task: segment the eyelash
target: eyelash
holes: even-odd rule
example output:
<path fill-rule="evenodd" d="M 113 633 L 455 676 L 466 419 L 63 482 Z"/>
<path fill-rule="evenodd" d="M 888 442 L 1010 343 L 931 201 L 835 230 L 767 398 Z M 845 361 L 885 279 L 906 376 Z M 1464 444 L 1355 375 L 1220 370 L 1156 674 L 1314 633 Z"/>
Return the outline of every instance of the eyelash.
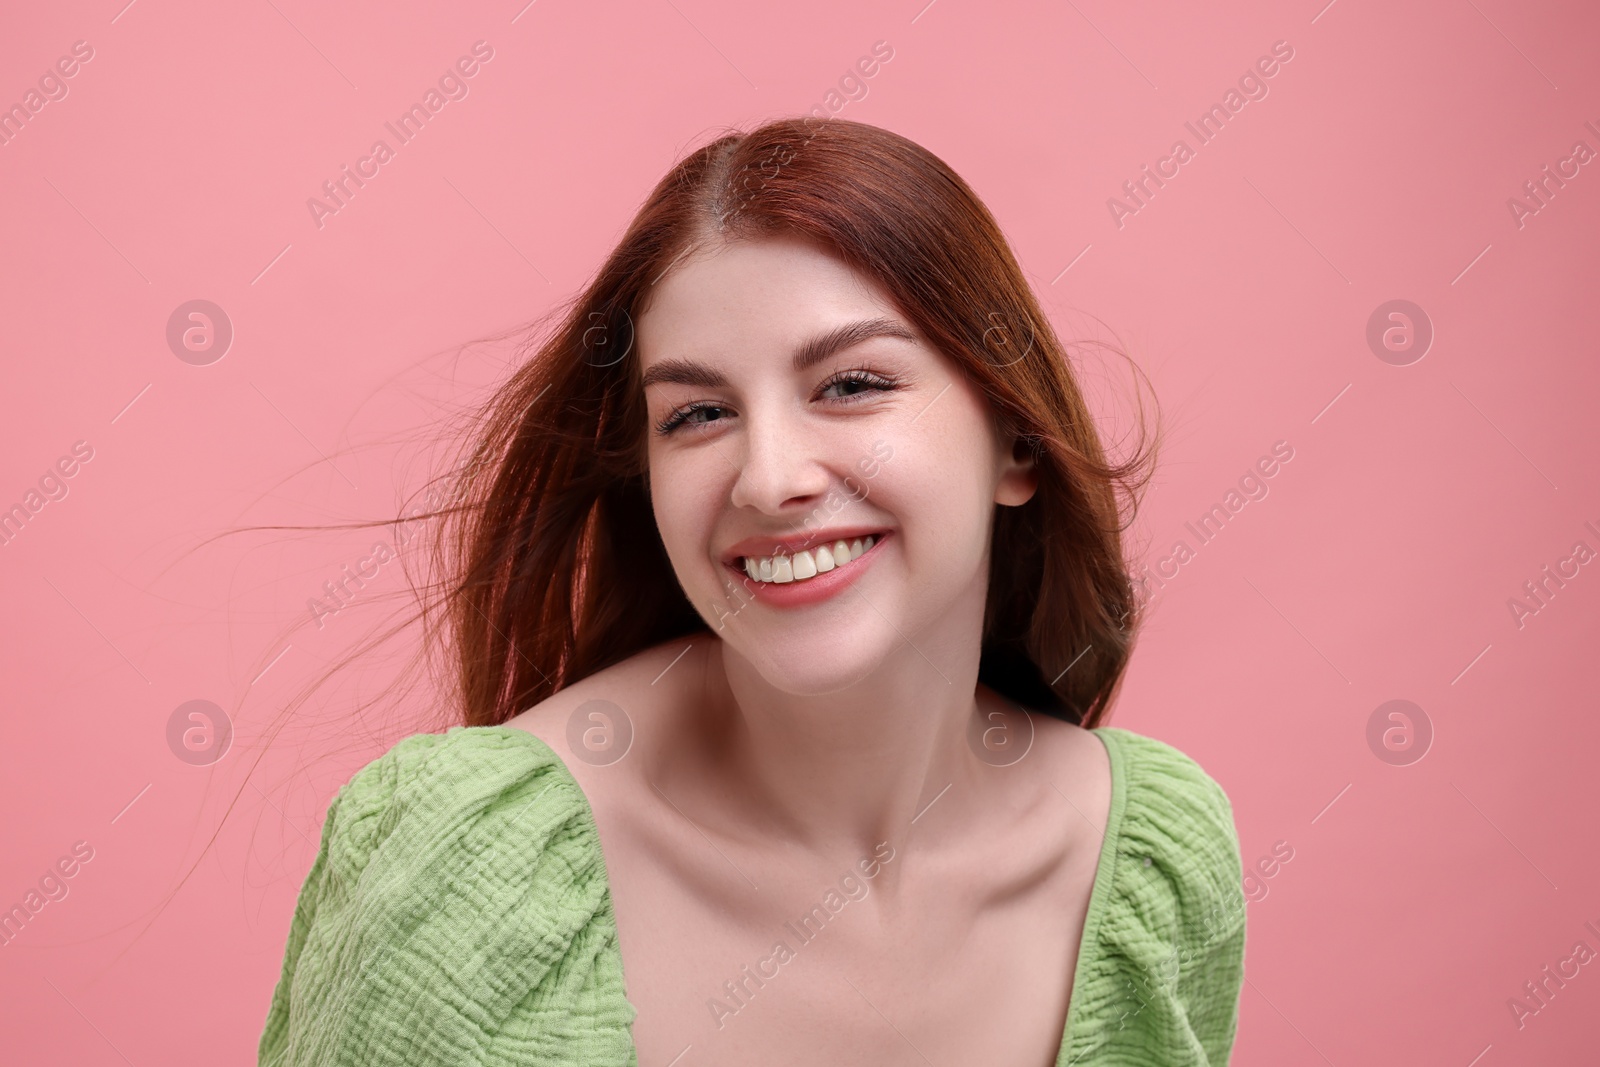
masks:
<path fill-rule="evenodd" d="M 836 385 L 848 382 L 864 385 L 877 392 L 890 392 L 900 387 L 895 379 L 880 375 L 863 366 L 839 372 L 825 381 L 818 391 L 824 391 Z M 670 436 L 695 412 L 707 409 L 720 409 L 726 406 L 712 401 L 698 401 L 673 411 L 655 427 L 655 432 L 661 436 Z M 859 393 L 838 398 L 837 402 L 850 403 L 868 394 Z"/>

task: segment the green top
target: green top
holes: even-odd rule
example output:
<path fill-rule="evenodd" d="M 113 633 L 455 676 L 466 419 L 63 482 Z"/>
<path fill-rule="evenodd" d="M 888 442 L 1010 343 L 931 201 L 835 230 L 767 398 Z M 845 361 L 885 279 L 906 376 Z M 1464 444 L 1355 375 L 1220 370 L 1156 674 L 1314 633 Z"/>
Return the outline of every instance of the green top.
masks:
<path fill-rule="evenodd" d="M 356 773 L 330 802 L 318 853 L 301 890 L 258 1051 L 260 1067 L 381 1067 L 425 1063 L 467 1067 L 637 1065 L 614 915 L 597 831 L 587 799 L 561 759 L 536 735 L 508 726 L 459 727 L 405 738 Z M 1057 1067 L 1069 1065 L 1226 1065 L 1236 1030 L 1246 937 L 1242 870 L 1231 805 L 1223 790 L 1191 758 L 1162 742 L 1111 726 L 1092 731 L 1108 748 L 1113 786 L 1108 822 L 1085 923 Z"/>

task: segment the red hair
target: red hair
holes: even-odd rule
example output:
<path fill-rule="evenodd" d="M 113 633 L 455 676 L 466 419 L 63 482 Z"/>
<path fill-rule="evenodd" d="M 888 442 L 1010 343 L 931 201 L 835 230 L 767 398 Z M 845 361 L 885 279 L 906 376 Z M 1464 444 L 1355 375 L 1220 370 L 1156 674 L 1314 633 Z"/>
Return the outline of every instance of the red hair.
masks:
<path fill-rule="evenodd" d="M 987 399 L 1000 432 L 1021 437 L 1040 469 L 1038 490 L 1026 505 L 996 508 L 979 680 L 1017 703 L 1091 728 L 1100 721 L 1124 672 L 1140 613 L 1122 553 L 1119 490 L 1142 490 L 1154 450 L 1111 466 L 1066 356 L 993 217 L 961 178 L 927 150 L 893 132 L 851 120 L 778 120 L 717 138 L 681 161 L 659 182 L 591 283 L 565 307 L 564 319 L 490 402 L 475 442 L 475 470 L 456 481 L 440 557 L 465 725 L 499 724 L 564 687 L 645 648 L 708 627 L 683 594 L 658 534 L 648 493 L 647 424 L 633 324 L 660 279 L 678 259 L 706 244 L 781 234 L 810 238 L 877 281 L 926 338 L 955 362 Z"/>
<path fill-rule="evenodd" d="M 660 181 L 589 286 L 539 321 L 559 321 L 475 417 L 460 466 L 428 484 L 425 507 L 398 519 L 314 526 L 318 529 L 368 528 L 396 522 L 401 546 L 423 528 L 410 524 L 442 517 L 447 529 L 429 544 L 435 580 L 420 595 L 424 654 L 446 650 L 460 703 L 441 712 L 448 724 L 499 725 L 567 686 L 655 644 L 709 628 L 679 587 L 656 528 L 648 490 L 648 427 L 632 326 L 654 286 L 677 259 L 705 244 L 781 234 L 811 238 L 881 285 L 905 317 L 954 362 L 988 401 L 996 431 L 1018 439 L 1035 457 L 1039 486 L 1027 504 L 996 508 L 978 680 L 1016 703 L 1092 729 L 1104 718 L 1120 683 L 1143 612 L 1122 554 L 1122 534 L 1154 464 L 1155 446 L 1119 465 L 1109 463 L 1072 368 L 994 219 L 966 184 L 938 158 L 904 137 L 857 121 L 806 117 L 720 137 L 686 157 Z M 344 658 L 284 706 L 275 727 L 338 669 L 409 625 L 405 622 Z M 149 920 L 153 923 L 200 863 L 198 859 Z M 341 715 L 338 735 L 350 738 L 350 717 Z"/>

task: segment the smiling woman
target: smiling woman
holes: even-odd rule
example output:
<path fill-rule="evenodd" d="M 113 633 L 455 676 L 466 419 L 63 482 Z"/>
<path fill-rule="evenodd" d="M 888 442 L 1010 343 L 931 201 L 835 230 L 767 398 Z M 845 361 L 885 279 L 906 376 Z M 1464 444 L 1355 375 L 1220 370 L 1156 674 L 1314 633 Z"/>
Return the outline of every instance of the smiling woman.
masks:
<path fill-rule="evenodd" d="M 791 1062 L 984 1064 L 1225 1064 L 1235 1035 L 1245 936 L 1239 849 L 1228 796 L 1192 759 L 1168 745 L 1103 723 L 1125 673 L 1141 613 L 1122 553 L 1123 508 L 1147 482 L 1154 451 L 1108 461 L 1067 357 L 992 216 L 957 174 L 913 141 L 864 123 L 800 119 L 722 136 L 687 157 L 662 180 L 560 325 L 494 398 L 444 515 L 436 602 L 450 620 L 459 726 L 405 738 L 353 776 L 330 803 L 319 852 L 302 890 L 260 1045 L 261 1064 L 623 1064 Z M 860 900 L 818 889 L 863 855 L 891 855 Z M 829 929 L 779 983 L 749 960 L 790 960 L 801 945 L 795 915 Z M 778 154 L 785 164 L 755 187 L 739 177 Z"/>

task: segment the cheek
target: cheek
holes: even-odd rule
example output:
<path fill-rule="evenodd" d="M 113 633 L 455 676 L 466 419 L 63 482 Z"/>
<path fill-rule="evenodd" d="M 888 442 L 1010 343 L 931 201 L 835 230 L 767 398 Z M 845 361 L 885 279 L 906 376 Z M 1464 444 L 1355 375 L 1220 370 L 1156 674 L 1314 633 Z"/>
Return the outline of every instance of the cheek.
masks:
<path fill-rule="evenodd" d="M 716 495 L 721 487 L 713 481 L 714 471 L 699 468 L 697 456 L 684 454 L 674 457 L 650 457 L 650 497 L 657 528 L 670 559 L 679 568 L 702 555 L 710 530 L 710 525 L 716 514 Z"/>
<path fill-rule="evenodd" d="M 947 516 L 952 527 L 964 527 L 975 520 L 987 523 L 992 510 L 994 469 L 989 436 L 960 411 L 952 411 L 945 420 L 933 421 L 924 417 L 906 439 L 904 467 L 896 481 L 904 493 L 911 494 L 925 506 L 935 507 Z M 927 414 L 931 415 L 938 409 L 936 404 Z M 902 455 L 897 446 L 896 461 Z"/>
<path fill-rule="evenodd" d="M 904 437 L 904 452 L 897 442 L 895 455 L 877 481 L 885 482 L 885 502 L 892 492 L 893 506 L 902 522 L 920 527 L 918 539 L 937 559 L 940 570 L 951 576 L 975 572 L 983 563 L 995 512 L 995 461 L 993 440 L 980 411 L 947 393 Z M 939 412 L 939 405 L 957 399 L 938 421 L 929 417 Z"/>
<path fill-rule="evenodd" d="M 904 564 L 936 586 L 965 584 L 965 576 L 981 563 L 992 512 L 990 486 L 969 449 L 935 431 L 894 438 L 894 457 L 881 465 L 878 475 L 869 479 L 859 474 L 851 480 L 868 494 L 859 506 L 871 515 L 887 518 L 900 528 Z"/>

